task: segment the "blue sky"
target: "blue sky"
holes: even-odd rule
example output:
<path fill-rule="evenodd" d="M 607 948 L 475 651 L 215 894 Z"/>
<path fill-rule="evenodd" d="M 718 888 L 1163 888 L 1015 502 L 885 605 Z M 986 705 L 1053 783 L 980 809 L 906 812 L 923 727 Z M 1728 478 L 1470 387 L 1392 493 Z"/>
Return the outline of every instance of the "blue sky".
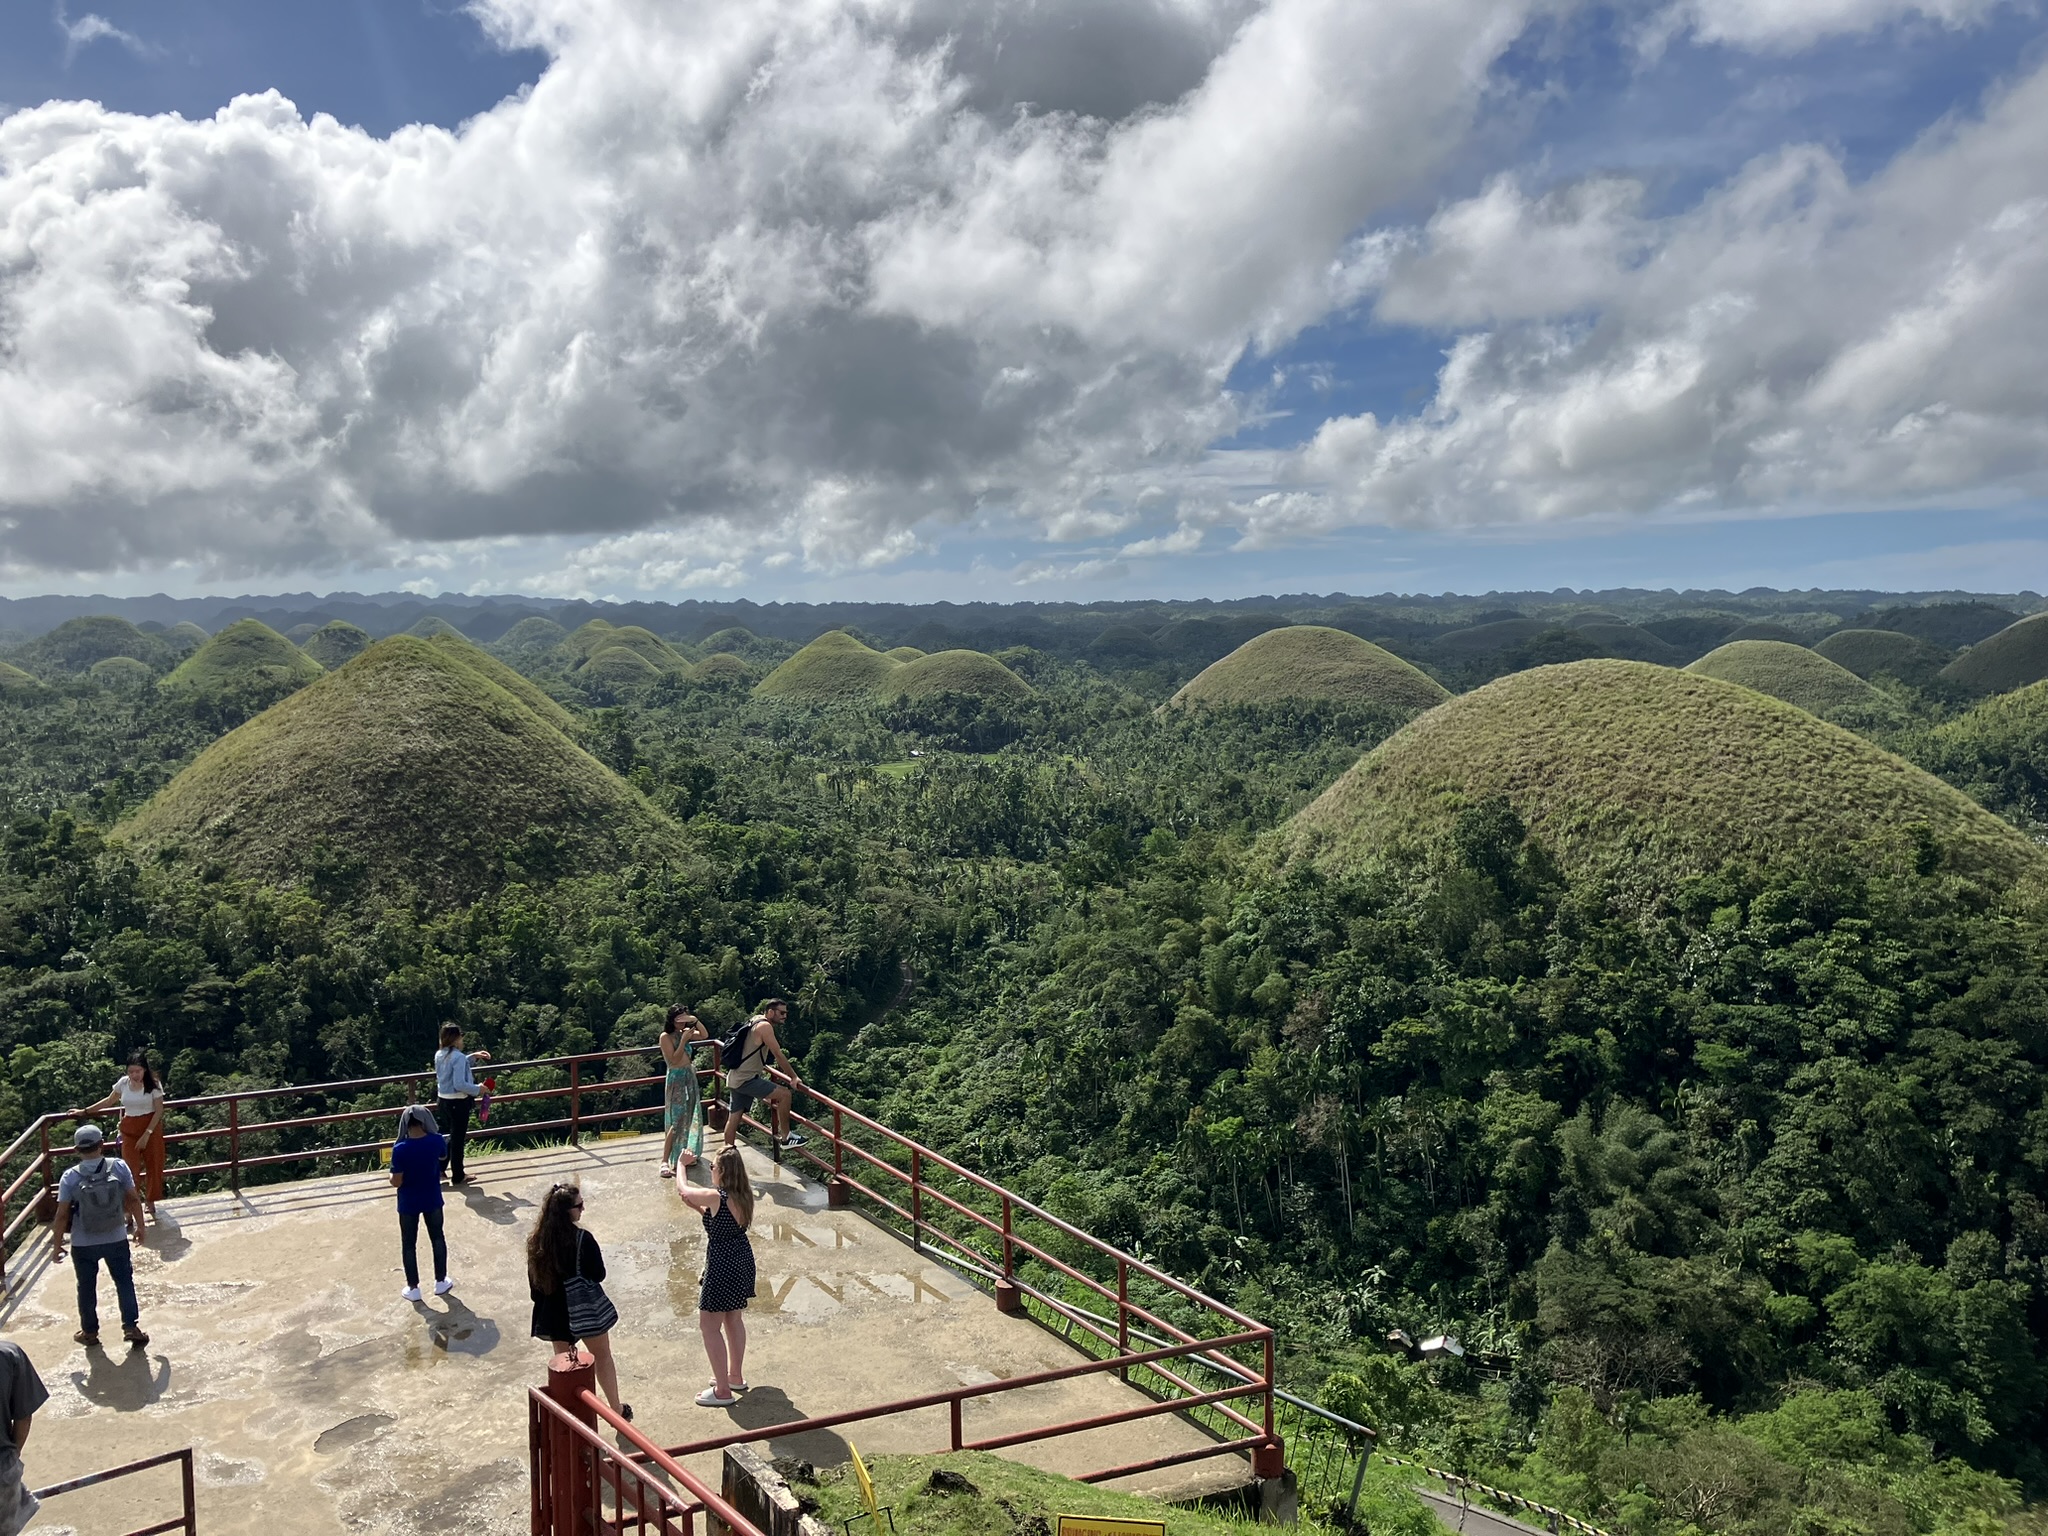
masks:
<path fill-rule="evenodd" d="M 2013 222 L 2048 193 L 2048 169 L 2024 164 L 2045 31 L 2035 8 L 1980 0 L 1589 5 L 1517 10 L 1505 0 L 1361 0 L 1347 18 L 1307 0 L 915 5 L 895 36 L 852 29 L 838 0 L 587 0 L 348 0 L 318 8 L 217 0 L 3 5 L 0 22 L 0 217 L 35 200 L 28 265 L 0 263 L 0 315 L 83 315 L 77 332 L 0 361 L 0 396 L 47 406 L 0 439 L 0 590 L 200 590 L 313 582 L 680 595 L 1116 596 L 1636 585 L 2048 588 L 2040 386 L 1999 356 L 2041 357 L 2041 267 Z M 1362 67 L 1295 81 L 1259 39 L 1321 28 Z M 1111 60 L 1077 132 L 1048 108 L 1088 57 Z M 141 165 L 129 226 L 110 233 L 105 165 Z M 208 121 L 235 96 L 276 89 L 297 109 Z M 1255 174 L 1204 182 L 1239 140 L 1265 146 Z M 99 103 L 52 136 L 41 103 Z M 1378 78 L 1371 60 L 1392 49 L 1418 61 Z M 1477 75 L 1459 49 L 1492 37 Z M 1258 180 L 1318 189 L 1293 201 Z M 1032 168 L 1067 157 L 1056 186 Z"/>

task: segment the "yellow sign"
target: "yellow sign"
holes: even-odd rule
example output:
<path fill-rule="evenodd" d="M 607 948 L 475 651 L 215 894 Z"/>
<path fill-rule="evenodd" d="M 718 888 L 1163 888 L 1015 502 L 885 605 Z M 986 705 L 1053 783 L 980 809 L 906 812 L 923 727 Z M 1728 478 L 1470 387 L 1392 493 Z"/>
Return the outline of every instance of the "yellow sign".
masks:
<path fill-rule="evenodd" d="M 1059 1514 L 1057 1518 L 1057 1536 L 1165 1536 L 1166 1527 L 1164 1522 L 1140 1519 L 1127 1519 Z"/>
<path fill-rule="evenodd" d="M 878 1530 L 882 1522 L 875 1489 L 868 1471 L 856 1448 L 849 1441 L 848 1448 L 860 1491 L 868 1514 Z M 1158 1535 L 1163 1536 L 1163 1527 Z"/>

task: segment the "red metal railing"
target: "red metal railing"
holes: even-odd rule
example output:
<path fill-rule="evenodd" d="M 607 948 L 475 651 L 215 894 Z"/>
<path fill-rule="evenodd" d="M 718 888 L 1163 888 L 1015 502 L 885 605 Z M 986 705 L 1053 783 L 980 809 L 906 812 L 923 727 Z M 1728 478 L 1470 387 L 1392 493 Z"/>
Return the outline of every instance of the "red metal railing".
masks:
<path fill-rule="evenodd" d="M 161 1536 L 168 1532 L 183 1531 L 186 1536 L 196 1536 L 196 1512 L 193 1451 L 187 1448 L 132 1462 L 33 1491 L 32 1496 L 44 1503 L 57 1496 L 86 1489 L 112 1480 L 176 1462 L 181 1468 L 182 1511 L 179 1516 L 126 1533 L 126 1536 Z"/>
<path fill-rule="evenodd" d="M 705 1512 L 731 1536 L 763 1536 L 719 1495 L 588 1392 L 581 1393 L 573 1410 L 537 1388 L 528 1393 L 532 1536 L 586 1536 L 592 1532 L 661 1536 L 697 1536 L 696 1516 Z M 600 1420 L 619 1434 L 630 1453 L 605 1441 L 595 1428 Z"/>

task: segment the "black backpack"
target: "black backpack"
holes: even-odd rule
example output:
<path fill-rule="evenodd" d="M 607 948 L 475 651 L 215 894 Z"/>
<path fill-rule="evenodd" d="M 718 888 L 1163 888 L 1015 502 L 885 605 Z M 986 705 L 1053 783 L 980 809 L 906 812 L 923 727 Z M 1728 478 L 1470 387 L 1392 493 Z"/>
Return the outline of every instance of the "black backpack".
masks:
<path fill-rule="evenodd" d="M 753 1033 L 756 1021 L 751 1019 L 736 1027 L 732 1032 L 718 1039 L 718 1063 L 721 1069 L 727 1072 L 737 1071 L 753 1053 L 752 1047 Z"/>

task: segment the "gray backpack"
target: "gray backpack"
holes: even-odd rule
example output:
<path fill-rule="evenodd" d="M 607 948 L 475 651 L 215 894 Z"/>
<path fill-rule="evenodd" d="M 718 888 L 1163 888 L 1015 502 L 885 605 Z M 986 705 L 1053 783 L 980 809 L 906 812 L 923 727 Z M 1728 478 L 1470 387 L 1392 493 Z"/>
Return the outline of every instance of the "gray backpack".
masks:
<path fill-rule="evenodd" d="M 114 1170 L 115 1159 L 103 1157 L 96 1171 L 88 1172 L 81 1163 L 75 1190 L 74 1241 L 84 1241 L 88 1246 L 119 1236 L 125 1237 L 125 1214 L 126 1192 Z"/>

